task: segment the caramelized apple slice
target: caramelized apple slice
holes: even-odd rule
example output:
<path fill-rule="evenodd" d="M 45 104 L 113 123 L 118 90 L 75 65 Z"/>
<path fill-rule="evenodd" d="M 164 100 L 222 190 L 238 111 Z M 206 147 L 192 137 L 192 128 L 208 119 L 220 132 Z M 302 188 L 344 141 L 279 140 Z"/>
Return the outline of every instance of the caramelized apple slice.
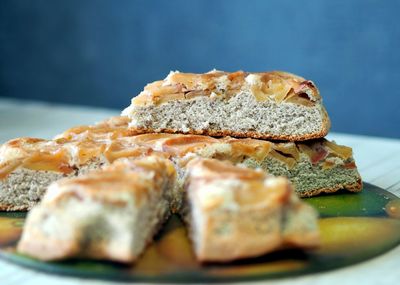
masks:
<path fill-rule="evenodd" d="M 288 84 L 283 80 L 279 79 L 274 79 L 276 80 L 270 80 L 265 84 L 264 84 L 262 89 L 265 94 L 270 97 L 274 99 L 276 103 L 281 103 L 291 89 L 291 86 Z"/>
<path fill-rule="evenodd" d="M 182 156 L 190 152 L 195 152 L 197 149 L 202 148 L 214 143 L 218 143 L 218 139 L 213 138 L 205 136 L 195 135 L 180 135 L 182 136 L 173 137 L 166 139 L 162 144 L 162 150 L 165 151 Z"/>
<path fill-rule="evenodd" d="M 171 101 L 177 100 L 181 100 L 185 99 L 185 95 L 182 91 L 181 93 L 165 94 L 164 95 L 157 98 L 154 103 L 156 104 L 160 104 L 165 103 Z"/>
<path fill-rule="evenodd" d="M 32 155 L 23 162 L 23 167 L 34 170 L 52 171 L 61 172 L 65 174 L 69 174 L 75 170 L 69 165 L 69 159 L 67 154 L 62 149 L 53 154 L 45 153 L 41 153 L 39 152 Z"/>
<path fill-rule="evenodd" d="M 269 154 L 269 156 L 274 158 L 282 162 L 287 165 L 288 169 L 292 169 L 296 163 L 296 161 L 293 157 L 289 157 L 282 154 L 274 150 L 271 150 Z"/>
<path fill-rule="evenodd" d="M 231 145 L 232 149 L 232 157 L 241 157 L 245 156 L 250 157 L 258 161 L 263 161 L 268 155 L 271 150 L 271 144 L 270 142 L 252 139 L 239 139 L 241 140 L 233 139 L 227 139 L 226 142 Z"/>
<path fill-rule="evenodd" d="M 1 163 L 0 164 L 0 180 L 5 178 L 13 171 L 22 164 L 23 159 L 18 159 L 16 160 L 11 160 Z"/>
<path fill-rule="evenodd" d="M 286 155 L 290 155 L 291 156 L 297 161 L 299 161 L 300 157 L 300 154 L 298 149 L 294 143 L 280 143 L 274 145 L 274 149 Z"/>
<path fill-rule="evenodd" d="M 345 160 L 349 159 L 352 155 L 352 150 L 350 147 L 338 145 L 333 142 L 327 141 L 327 140 L 322 144 L 330 150 L 331 153 L 335 154 L 344 160 Z"/>
<path fill-rule="evenodd" d="M 328 153 L 329 152 L 322 147 L 316 144 L 314 144 L 312 148 L 309 146 L 305 144 L 298 144 L 298 146 L 301 152 L 305 153 L 309 158 L 312 164 L 315 165 L 327 157 Z"/>
<path fill-rule="evenodd" d="M 308 107 L 311 107 L 315 105 L 315 103 L 310 100 L 307 95 L 301 95 L 304 93 L 299 93 L 301 94 L 297 94 L 291 97 L 286 99 L 285 102 L 287 103 L 291 103 L 301 105 Z"/>

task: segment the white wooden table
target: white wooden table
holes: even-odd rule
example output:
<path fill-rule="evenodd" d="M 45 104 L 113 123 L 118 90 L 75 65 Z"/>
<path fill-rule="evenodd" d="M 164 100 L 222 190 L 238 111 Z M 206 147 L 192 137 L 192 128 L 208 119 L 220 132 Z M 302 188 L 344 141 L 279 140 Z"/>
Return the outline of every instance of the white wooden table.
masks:
<path fill-rule="evenodd" d="M 74 125 L 89 124 L 100 121 L 108 117 L 119 114 L 119 111 L 84 107 L 77 107 L 54 105 L 42 103 L 32 103 L 24 101 L 17 101 L 0 98 L 0 143 L 15 137 L 27 136 L 45 138 L 49 138 Z M 364 181 L 371 183 L 388 190 L 400 197 L 400 140 L 353 135 L 333 133 L 327 137 L 335 140 L 340 144 L 348 145 L 353 148 L 356 161 Z M 342 285 L 351 284 L 398 284 L 400 280 L 400 245 L 393 250 L 381 256 L 356 265 L 337 270 L 295 278 L 277 280 L 265 282 L 255 282 L 251 284 L 338 284 Z M 103 284 L 115 284 L 110 282 L 54 276 L 30 270 L 0 260 L 0 284 L 4 285 L 61 284 L 82 284 L 86 285 Z"/>

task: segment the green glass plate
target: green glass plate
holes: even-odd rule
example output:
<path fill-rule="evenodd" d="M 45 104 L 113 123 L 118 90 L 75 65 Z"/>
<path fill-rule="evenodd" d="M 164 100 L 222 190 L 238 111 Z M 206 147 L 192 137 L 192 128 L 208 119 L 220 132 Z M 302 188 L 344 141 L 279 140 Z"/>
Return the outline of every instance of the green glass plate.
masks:
<path fill-rule="evenodd" d="M 322 246 L 316 251 L 285 250 L 276 252 L 256 258 L 237 261 L 226 264 L 200 264 L 194 258 L 185 229 L 177 216 L 172 217 L 155 239 L 154 243 L 148 248 L 138 262 L 133 265 L 124 265 L 116 263 L 95 261 L 73 260 L 58 262 L 41 262 L 15 252 L 15 246 L 20 236 L 25 217 L 23 213 L 8 213 L 0 212 L 0 257 L 15 263 L 38 270 L 56 274 L 68 275 L 78 277 L 104 279 L 118 281 L 179 282 L 183 283 L 192 282 L 215 282 L 244 281 L 268 279 L 315 273 L 346 266 L 364 261 L 386 252 L 400 244 L 400 199 L 388 192 L 370 184 L 365 184 L 362 192 L 355 194 L 345 192 L 304 199 L 320 212 L 319 224 L 322 236 Z"/>

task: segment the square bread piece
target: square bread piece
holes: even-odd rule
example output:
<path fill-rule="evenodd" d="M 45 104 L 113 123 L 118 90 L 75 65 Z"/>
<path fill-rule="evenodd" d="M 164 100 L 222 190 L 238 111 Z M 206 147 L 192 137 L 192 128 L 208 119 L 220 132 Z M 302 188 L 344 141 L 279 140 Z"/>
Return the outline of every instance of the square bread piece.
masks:
<path fill-rule="evenodd" d="M 239 259 L 259 256 L 286 247 L 311 248 L 318 246 L 320 242 L 316 211 L 310 206 L 301 201 L 295 194 L 288 180 L 282 177 L 268 177 L 265 172 L 238 167 L 228 162 L 209 159 L 194 159 L 188 165 L 188 171 L 186 181 L 186 206 L 182 211 L 184 217 L 190 228 L 190 234 L 195 254 L 198 260 L 205 262 L 224 262 Z"/>
<path fill-rule="evenodd" d="M 172 72 L 163 80 L 148 84 L 138 96 L 132 99 L 132 104 L 121 113 L 131 119 L 130 127 L 147 132 L 157 132 L 202 134 L 215 136 L 251 137 L 256 138 L 295 141 L 299 141 L 323 137 L 329 132 L 330 122 L 318 90 L 313 82 L 292 74 L 278 71 L 258 73 L 250 73 L 241 71 L 230 73 L 215 70 L 204 74 L 199 74 Z"/>
<path fill-rule="evenodd" d="M 119 160 L 107 167 L 76 178 L 66 178 L 52 184 L 46 193 L 41 203 L 30 211 L 26 220 L 22 237 L 18 245 L 19 252 L 41 260 L 58 260 L 78 257 L 125 262 L 134 262 L 142 252 L 169 215 L 169 198 L 168 191 L 174 188 L 176 174 L 173 164 L 167 159 L 154 155 L 143 158 Z"/>
<path fill-rule="evenodd" d="M 70 135 L 68 139 L 64 137 L 53 140 L 48 140 L 33 138 L 20 138 L 11 140 L 0 146 L 0 211 L 9 211 L 28 210 L 38 203 L 49 185 L 53 182 L 65 177 L 71 177 L 84 174 L 91 170 L 100 168 L 121 157 L 137 157 L 153 153 L 152 149 L 136 146 L 122 140 L 118 137 L 112 138 L 118 132 L 115 128 L 101 132 L 96 128 L 88 127 L 91 131 L 87 130 L 78 134 Z"/>
<path fill-rule="evenodd" d="M 73 160 L 70 152 L 60 144 L 54 141 L 34 138 L 20 138 L 11 140 L 0 146 L 0 211 L 28 210 L 40 200 L 50 183 L 64 177 L 76 176 L 78 169 L 77 164 Z M 85 167 L 82 166 L 82 171 L 86 168 L 91 168 L 91 164 L 88 160 Z"/>

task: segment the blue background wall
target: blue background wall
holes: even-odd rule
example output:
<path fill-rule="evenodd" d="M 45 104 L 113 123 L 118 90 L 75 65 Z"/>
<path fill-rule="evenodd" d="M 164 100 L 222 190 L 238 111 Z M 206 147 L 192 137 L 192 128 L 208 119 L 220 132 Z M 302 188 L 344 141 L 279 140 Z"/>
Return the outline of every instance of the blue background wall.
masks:
<path fill-rule="evenodd" d="M 204 72 L 214 68 L 231 71 L 240 69 L 252 71 L 286 70 L 314 80 L 320 89 L 333 123 L 333 131 L 396 137 L 400 138 L 400 91 L 400 27 L 398 16 L 400 9 L 400 1 L 361 0 L 325 1 L 211 1 L 77 1 L 0 1 L 0 96 L 45 100 L 55 102 L 101 106 L 121 109 L 129 104 L 130 98 L 140 92 L 146 83 L 165 77 L 170 70 L 194 72 Z"/>

